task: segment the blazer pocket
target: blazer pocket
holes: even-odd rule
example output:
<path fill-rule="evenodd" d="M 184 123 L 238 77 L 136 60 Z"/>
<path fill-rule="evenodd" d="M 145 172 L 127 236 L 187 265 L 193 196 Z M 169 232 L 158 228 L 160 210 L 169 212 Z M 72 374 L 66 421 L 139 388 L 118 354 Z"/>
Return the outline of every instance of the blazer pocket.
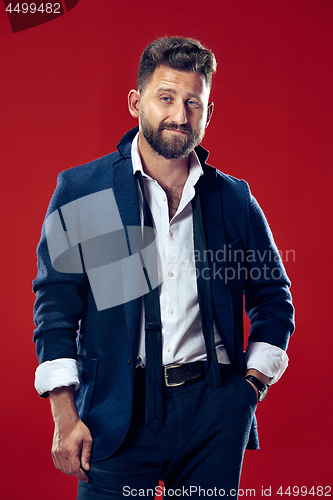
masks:
<path fill-rule="evenodd" d="M 96 359 L 81 355 L 78 356 L 80 386 L 80 387 L 76 392 L 75 390 L 76 403 L 79 415 L 82 421 L 87 425 L 87 417 L 91 404 L 96 379 L 98 360 Z"/>

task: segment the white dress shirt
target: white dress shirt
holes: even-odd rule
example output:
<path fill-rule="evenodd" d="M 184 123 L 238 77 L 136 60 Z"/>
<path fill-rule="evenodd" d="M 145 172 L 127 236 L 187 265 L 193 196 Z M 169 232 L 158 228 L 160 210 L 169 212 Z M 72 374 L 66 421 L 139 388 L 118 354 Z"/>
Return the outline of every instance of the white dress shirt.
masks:
<path fill-rule="evenodd" d="M 138 148 L 138 133 L 132 143 L 131 153 L 134 173 L 138 171 L 142 173 L 147 201 L 151 210 L 157 235 L 158 265 L 160 275 L 160 301 L 162 332 L 162 357 L 164 365 L 176 363 L 180 364 L 206 359 L 206 349 L 201 324 L 197 290 L 193 235 L 192 200 L 195 194 L 195 185 L 203 171 L 195 152 L 191 152 L 189 175 L 185 184 L 179 206 L 174 216 L 169 221 L 169 211 L 166 193 L 156 181 L 144 173 Z M 35 387 L 40 395 L 57 387 L 75 385 L 76 390 L 79 386 L 78 364 L 74 359 L 64 358 L 42 363 L 36 370 Z M 247 369 L 254 368 L 271 378 L 270 384 L 275 383 L 282 375 L 288 364 L 288 356 L 282 349 L 263 342 L 254 342 L 248 345 L 246 353 Z M 218 363 L 230 364 L 226 350 L 214 325 L 215 341 Z M 141 330 L 137 366 L 145 366 L 144 315 L 143 311 L 141 323 Z M 141 221 L 143 224 L 142 194 L 138 185 Z"/>

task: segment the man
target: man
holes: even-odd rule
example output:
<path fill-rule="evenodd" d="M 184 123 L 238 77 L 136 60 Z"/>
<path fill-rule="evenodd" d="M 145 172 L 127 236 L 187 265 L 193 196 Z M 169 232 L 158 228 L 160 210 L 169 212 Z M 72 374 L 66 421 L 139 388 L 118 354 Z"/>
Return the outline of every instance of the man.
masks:
<path fill-rule="evenodd" d="M 162 496 L 157 481 L 164 480 L 165 495 L 188 496 L 236 496 L 245 447 L 258 448 L 254 413 L 258 399 L 262 400 L 269 386 L 278 380 L 287 366 L 286 347 L 294 326 L 289 283 L 265 219 L 246 183 L 222 174 L 206 164 L 207 152 L 199 145 L 213 113 L 213 104 L 209 99 L 212 76 L 216 68 L 215 56 L 197 41 L 178 37 L 153 40 L 141 56 L 136 90 L 131 90 L 128 97 L 129 111 L 139 122 L 139 127 L 128 132 L 117 146 L 118 151 L 86 165 L 61 173 L 47 215 L 38 249 L 39 272 L 35 282 L 35 339 L 40 365 L 36 373 L 36 388 L 41 395 L 50 397 L 55 426 L 52 454 L 56 468 L 79 479 L 78 499 L 121 498 L 125 496 Z M 243 294 L 251 325 L 247 351 L 243 354 Z"/>

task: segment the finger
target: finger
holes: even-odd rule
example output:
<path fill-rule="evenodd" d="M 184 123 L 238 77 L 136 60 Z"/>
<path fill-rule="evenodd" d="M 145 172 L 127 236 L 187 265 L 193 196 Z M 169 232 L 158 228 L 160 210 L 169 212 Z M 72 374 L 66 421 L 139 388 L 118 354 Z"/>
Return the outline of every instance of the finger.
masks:
<path fill-rule="evenodd" d="M 64 456 L 62 457 L 61 453 L 53 453 L 53 461 L 56 468 L 67 475 L 73 475 L 84 482 L 88 482 L 89 480 L 88 476 L 85 473 L 80 467 L 80 462 L 78 458 L 73 456 L 69 457 Z"/>
<path fill-rule="evenodd" d="M 71 475 L 75 473 L 79 467 L 79 462 L 77 459 L 77 465 L 76 465 L 74 460 L 73 460 L 69 457 L 65 455 L 63 457 L 60 453 L 60 460 L 59 458 L 60 464 L 60 470 L 64 473 L 68 475 Z"/>
<path fill-rule="evenodd" d="M 59 455 L 59 459 L 58 461 L 59 467 L 57 467 L 60 471 L 68 475 L 72 475 L 85 482 L 89 482 L 89 479 L 85 472 L 80 468 L 80 462 L 78 458 L 73 456 L 65 457 L 67 456 L 62 457 L 60 453 Z"/>
<path fill-rule="evenodd" d="M 80 451 L 81 450 L 77 449 L 75 451 L 71 453 L 72 454 L 67 453 L 66 460 L 66 473 L 72 475 L 76 475 L 80 469 L 81 465 L 80 463 L 80 459 L 79 455 Z"/>
<path fill-rule="evenodd" d="M 88 438 L 83 441 L 83 445 L 81 453 L 81 468 L 87 471 L 91 470 L 90 469 L 91 453 L 92 445 L 92 438 Z"/>
<path fill-rule="evenodd" d="M 85 482 L 89 482 L 89 479 L 87 475 L 80 466 L 80 463 L 78 459 L 74 462 L 65 456 L 62 460 L 60 453 L 53 453 L 52 457 L 55 468 L 68 475 L 73 475 L 79 479 Z"/>
<path fill-rule="evenodd" d="M 73 475 L 80 480 L 85 482 L 89 482 L 89 478 L 85 472 L 81 468 L 74 474 Z"/>
<path fill-rule="evenodd" d="M 78 449 L 63 448 L 54 452 L 54 463 L 57 469 L 66 474 L 69 475 L 75 474 L 80 468 L 79 451 Z"/>
<path fill-rule="evenodd" d="M 62 462 L 60 457 L 58 453 L 56 452 L 52 452 L 52 458 L 54 465 L 57 470 L 61 470 L 63 472 L 62 468 L 63 468 Z"/>

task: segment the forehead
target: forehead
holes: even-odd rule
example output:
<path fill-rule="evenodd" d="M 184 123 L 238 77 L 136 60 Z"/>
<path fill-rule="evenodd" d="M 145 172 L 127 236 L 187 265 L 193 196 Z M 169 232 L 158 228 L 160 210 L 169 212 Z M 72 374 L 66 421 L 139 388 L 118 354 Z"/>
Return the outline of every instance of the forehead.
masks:
<path fill-rule="evenodd" d="M 154 71 L 147 85 L 146 90 L 153 92 L 157 92 L 161 89 L 169 89 L 174 91 L 177 93 L 186 93 L 193 95 L 204 96 L 205 94 L 209 95 L 209 89 L 205 81 L 204 75 L 196 73 L 192 71 L 183 71 L 174 69 L 168 66 L 159 66 Z"/>

